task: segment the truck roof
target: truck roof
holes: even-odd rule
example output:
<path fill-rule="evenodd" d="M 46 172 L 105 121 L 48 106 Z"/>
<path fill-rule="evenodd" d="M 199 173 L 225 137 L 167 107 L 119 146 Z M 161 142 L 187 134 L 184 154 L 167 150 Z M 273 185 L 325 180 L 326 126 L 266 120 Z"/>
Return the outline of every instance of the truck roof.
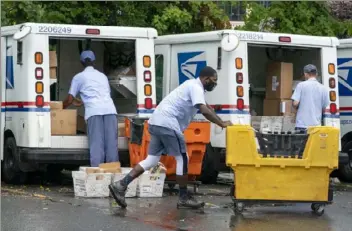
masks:
<path fill-rule="evenodd" d="M 352 47 L 352 38 L 347 38 L 349 39 L 340 39 L 339 42 L 340 43 L 339 48 L 347 48 Z"/>
<path fill-rule="evenodd" d="M 48 34 L 49 36 L 62 37 L 90 37 L 94 36 L 98 37 L 111 38 L 157 38 L 157 33 L 156 29 L 152 28 L 135 27 L 113 26 L 105 26 L 83 25 L 62 24 L 40 23 L 26 23 L 10 26 L 1 27 L 1 35 L 3 36 L 12 35 L 19 31 L 22 26 L 26 26 L 32 28 L 30 33 L 41 34 Z M 96 34 L 98 30 L 100 34 Z M 92 33 L 88 34 L 90 30 Z"/>
<path fill-rule="evenodd" d="M 299 45 L 309 46 L 316 47 L 323 46 L 334 47 L 340 44 L 336 37 L 311 36 L 305 35 L 288 34 L 280 33 L 256 32 L 249 31 L 231 30 L 219 30 L 217 31 L 205 32 L 170 35 L 160 36 L 156 39 L 155 43 L 159 45 L 164 44 L 178 44 L 198 42 L 205 42 L 216 41 L 221 40 L 224 34 L 234 34 L 238 36 L 241 41 L 247 41 L 255 43 L 272 44 Z M 280 42 L 278 37 L 290 37 L 291 42 Z"/>

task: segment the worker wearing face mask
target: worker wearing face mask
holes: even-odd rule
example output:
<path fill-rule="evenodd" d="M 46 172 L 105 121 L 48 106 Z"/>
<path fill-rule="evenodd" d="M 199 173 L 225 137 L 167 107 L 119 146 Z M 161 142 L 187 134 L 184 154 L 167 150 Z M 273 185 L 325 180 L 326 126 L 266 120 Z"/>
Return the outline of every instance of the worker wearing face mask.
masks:
<path fill-rule="evenodd" d="M 188 156 L 186 152 L 186 146 L 183 132 L 189 125 L 191 121 L 199 110 L 205 118 L 223 128 L 231 125 L 231 121 L 222 121 L 210 106 L 205 103 L 205 92 L 213 90 L 217 84 L 217 72 L 212 68 L 208 66 L 201 70 L 199 78 L 188 80 L 175 89 L 167 96 L 159 104 L 149 120 L 149 132 L 151 136 L 147 158 L 136 165 L 132 171 L 122 180 L 114 183 L 109 186 L 110 191 L 118 204 L 124 208 L 127 206 L 125 199 L 125 194 L 128 185 L 145 171 L 157 165 L 162 154 L 166 154 L 174 156 L 177 164 L 176 175 L 176 180 L 179 185 L 179 197 L 178 206 L 189 208 L 200 208 L 204 206 L 204 202 L 197 201 L 187 190 L 188 176 Z"/>

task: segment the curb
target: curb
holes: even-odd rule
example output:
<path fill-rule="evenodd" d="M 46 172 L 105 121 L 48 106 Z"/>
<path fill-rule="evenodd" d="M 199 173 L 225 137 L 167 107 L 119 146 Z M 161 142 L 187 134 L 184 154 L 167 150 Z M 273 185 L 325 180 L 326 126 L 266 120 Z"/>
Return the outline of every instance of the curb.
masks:
<path fill-rule="evenodd" d="M 335 185 L 331 185 L 331 187 L 332 187 L 334 191 L 343 191 L 352 192 L 352 184 L 337 184 Z"/>

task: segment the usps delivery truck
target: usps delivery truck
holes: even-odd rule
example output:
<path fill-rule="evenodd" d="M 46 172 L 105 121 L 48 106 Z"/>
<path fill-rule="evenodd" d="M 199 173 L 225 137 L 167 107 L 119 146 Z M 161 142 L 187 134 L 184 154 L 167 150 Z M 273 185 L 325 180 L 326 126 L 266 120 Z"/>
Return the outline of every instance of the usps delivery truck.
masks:
<path fill-rule="evenodd" d="M 127 116 L 148 117 L 155 107 L 154 41 L 157 36 L 157 30 L 150 28 L 74 25 L 25 23 L 20 25 L 1 27 L 1 90 L 0 151 L 2 167 L 2 179 L 8 183 L 19 183 L 24 182 L 27 172 L 50 169 L 62 170 L 62 168 L 76 167 L 82 164 L 89 164 L 89 156 L 88 143 L 86 134 L 66 135 L 53 135 L 51 129 L 51 116 L 50 101 L 63 101 L 68 93 L 71 81 L 74 75 L 83 70 L 79 57 L 81 50 L 90 49 L 94 51 L 96 56 L 96 68 L 108 76 L 114 101 L 120 116 Z M 57 56 L 57 74 L 53 78 L 49 64 L 49 51 L 55 49 Z M 128 150 L 126 137 L 118 136 L 118 144 L 121 159 L 122 152 Z M 80 116 L 84 117 L 84 106 L 77 111 Z M 134 66 L 134 72 L 126 71 L 129 65 Z"/>
<path fill-rule="evenodd" d="M 336 48 L 339 43 L 338 38 L 269 33 L 253 32 L 230 30 L 184 34 L 161 36 L 157 38 L 155 52 L 156 56 L 157 100 L 159 100 L 186 80 L 198 77 L 201 69 L 208 65 L 216 69 L 218 73 L 218 85 L 215 90 L 206 94 L 206 100 L 223 120 L 228 120 L 238 124 L 251 124 L 251 112 L 255 111 L 258 117 L 263 115 L 263 102 L 265 97 L 267 64 L 271 61 L 286 62 L 293 63 L 293 71 L 294 81 L 302 80 L 304 66 L 308 64 L 315 64 L 319 71 L 320 80 L 330 91 L 330 103 L 324 114 L 324 124 L 340 128 L 339 103 L 337 84 L 338 80 L 337 69 L 337 55 Z M 225 161 L 225 131 L 216 125 L 212 125 L 211 132 L 211 145 L 207 147 L 207 152 L 203 161 L 202 178 L 203 183 L 216 181 L 219 170 L 223 169 Z M 347 153 L 340 153 L 340 163 L 346 161 Z M 197 115 L 195 119 L 204 119 L 201 115 Z"/>
<path fill-rule="evenodd" d="M 339 168 L 339 174 L 342 180 L 349 182 L 352 182 L 352 38 L 349 39 L 344 39 L 340 40 L 340 44 L 337 50 L 337 58 L 338 72 L 340 107 L 341 133 L 341 139 L 342 151 L 349 153 L 349 160 L 346 164 Z"/>

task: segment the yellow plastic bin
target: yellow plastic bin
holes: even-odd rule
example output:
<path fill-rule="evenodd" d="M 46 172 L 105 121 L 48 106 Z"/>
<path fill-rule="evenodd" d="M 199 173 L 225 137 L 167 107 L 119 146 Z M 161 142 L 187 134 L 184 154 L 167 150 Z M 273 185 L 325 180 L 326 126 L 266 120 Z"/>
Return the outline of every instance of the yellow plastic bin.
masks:
<path fill-rule="evenodd" d="M 323 215 L 325 205 L 332 202 L 332 191 L 329 186 L 329 176 L 332 171 L 338 167 L 339 130 L 333 127 L 320 126 L 309 128 L 305 137 L 305 147 L 300 154 L 287 153 L 287 155 L 276 155 L 259 153 L 256 143 L 256 133 L 252 127 L 245 125 L 236 125 L 227 128 L 226 146 L 227 144 L 226 164 L 234 170 L 235 176 L 232 194 L 235 205 L 235 212 L 241 212 L 246 203 L 267 202 L 273 203 L 280 202 L 313 203 L 311 207 L 314 212 L 319 215 Z M 279 140 L 285 136 L 292 138 L 303 134 L 271 134 L 277 136 Z M 291 141 L 284 140 L 283 144 Z"/>

